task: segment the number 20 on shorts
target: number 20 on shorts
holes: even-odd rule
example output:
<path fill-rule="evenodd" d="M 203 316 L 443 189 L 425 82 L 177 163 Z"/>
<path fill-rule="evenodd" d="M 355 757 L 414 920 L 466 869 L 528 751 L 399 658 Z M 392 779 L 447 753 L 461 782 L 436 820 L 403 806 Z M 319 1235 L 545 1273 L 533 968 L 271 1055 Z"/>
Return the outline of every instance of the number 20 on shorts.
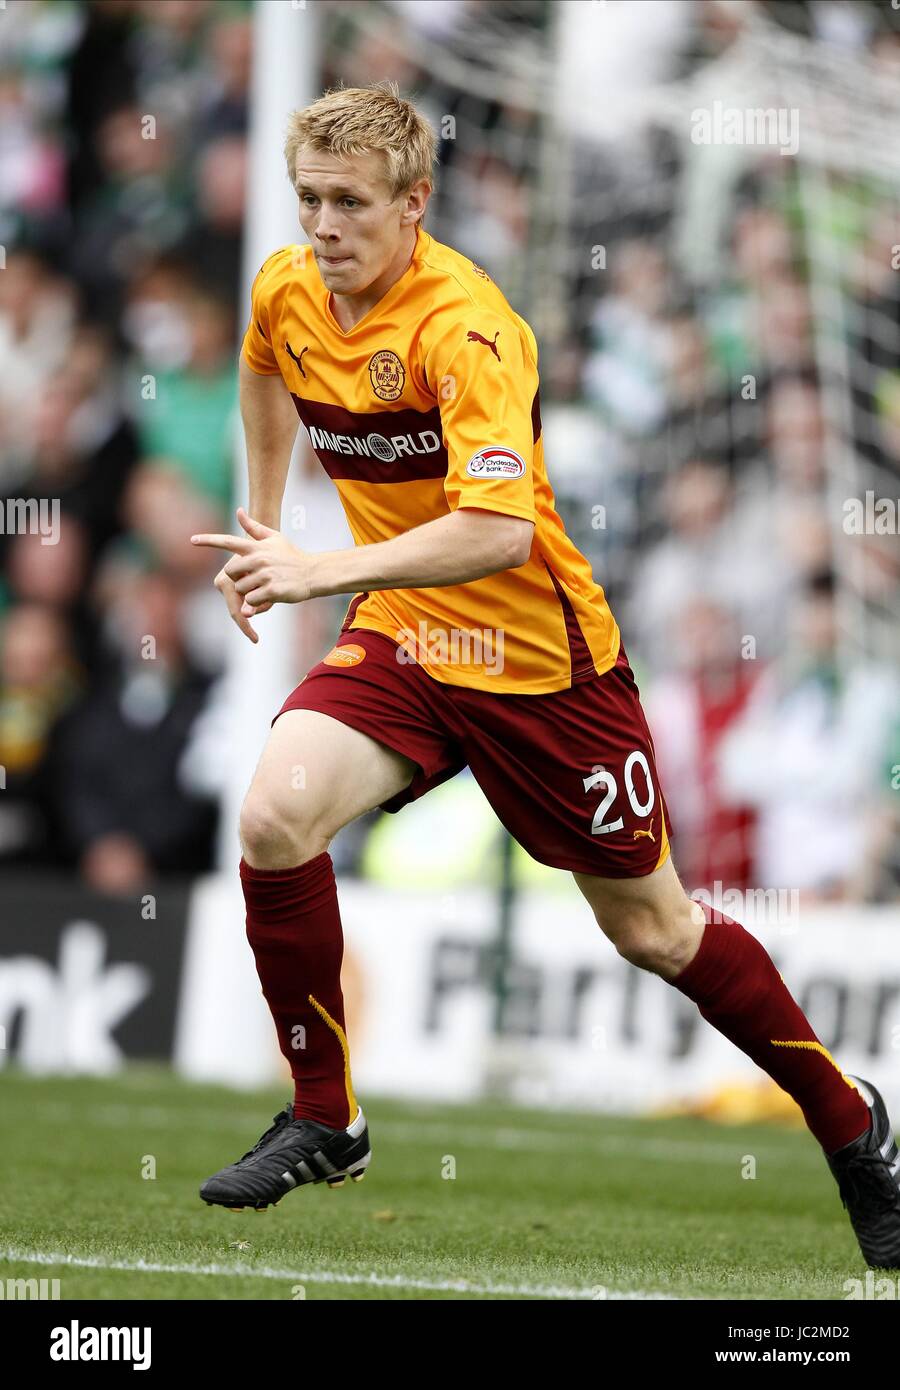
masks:
<path fill-rule="evenodd" d="M 635 750 L 629 754 L 624 767 L 625 790 L 634 813 L 642 818 L 648 816 L 655 805 L 655 794 L 647 759 L 641 751 Z M 624 828 L 624 819 L 621 815 L 614 821 L 604 824 L 604 818 L 614 803 L 618 793 L 618 782 L 608 769 L 598 768 L 588 777 L 583 778 L 585 793 L 596 787 L 605 785 L 606 793 L 593 815 L 592 834 L 608 834 Z M 634 770 L 636 766 L 642 769 L 646 783 L 646 800 L 642 802 L 633 783 Z"/>

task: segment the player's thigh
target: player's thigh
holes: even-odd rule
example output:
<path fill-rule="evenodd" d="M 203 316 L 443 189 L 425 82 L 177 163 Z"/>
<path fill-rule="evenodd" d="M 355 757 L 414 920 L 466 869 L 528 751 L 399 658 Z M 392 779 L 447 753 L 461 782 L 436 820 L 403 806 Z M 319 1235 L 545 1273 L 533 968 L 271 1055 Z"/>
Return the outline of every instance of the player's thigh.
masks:
<path fill-rule="evenodd" d="M 658 778 L 652 741 L 629 667 L 623 666 L 599 677 L 556 692 L 531 696 L 499 695 L 465 690 L 460 701 L 465 719 L 464 750 L 473 773 L 502 823 L 537 861 L 582 875 L 613 880 L 641 880 L 668 859 L 668 815 Z"/>
<path fill-rule="evenodd" d="M 612 940 L 628 931 L 631 925 L 640 920 L 653 920 L 663 923 L 679 921 L 685 914 L 691 917 L 691 905 L 669 855 L 660 866 L 648 874 L 629 878 L 611 878 L 575 872 L 572 877 L 590 905 L 601 928 Z"/>
<path fill-rule="evenodd" d="M 329 835 L 403 790 L 411 782 L 418 765 L 404 755 L 333 717 L 311 709 L 291 709 L 281 714 L 273 725 L 247 795 L 244 819 L 251 819 L 256 812 L 316 828 Z"/>

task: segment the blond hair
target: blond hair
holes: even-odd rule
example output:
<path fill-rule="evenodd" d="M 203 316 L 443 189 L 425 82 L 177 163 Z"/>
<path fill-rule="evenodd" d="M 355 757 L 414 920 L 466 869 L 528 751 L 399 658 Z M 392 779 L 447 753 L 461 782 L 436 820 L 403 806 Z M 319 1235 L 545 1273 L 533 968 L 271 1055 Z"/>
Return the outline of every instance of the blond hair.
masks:
<path fill-rule="evenodd" d="M 331 89 L 309 106 L 290 113 L 284 150 L 290 182 L 295 183 L 297 153 L 305 145 L 340 158 L 379 151 L 385 156 L 387 179 L 393 200 L 423 177 L 432 183 L 437 151 L 437 141 L 431 126 L 412 104 L 400 97 L 397 83 L 383 81 L 360 87 Z"/>

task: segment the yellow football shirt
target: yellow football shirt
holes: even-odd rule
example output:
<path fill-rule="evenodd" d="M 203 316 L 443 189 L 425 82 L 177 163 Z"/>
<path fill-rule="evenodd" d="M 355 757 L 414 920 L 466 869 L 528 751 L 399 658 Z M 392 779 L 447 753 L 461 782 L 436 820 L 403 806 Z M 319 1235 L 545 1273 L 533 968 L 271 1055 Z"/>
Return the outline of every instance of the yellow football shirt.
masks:
<path fill-rule="evenodd" d="M 295 244 L 279 250 L 264 263 L 253 284 L 251 318 L 243 343 L 243 357 L 255 373 L 281 374 L 320 461 L 337 488 L 356 545 L 382 542 L 463 506 L 484 509 L 535 521 L 531 554 L 525 565 L 454 586 L 381 590 L 354 595 L 342 629 L 371 628 L 397 641 L 434 678 L 447 684 L 504 693 L 535 694 L 561 690 L 611 668 L 619 652 L 619 630 L 588 562 L 564 531 L 544 465 L 535 334 L 481 268 L 419 227 L 411 265 L 382 298 L 349 332 L 339 327 L 310 247 Z"/>

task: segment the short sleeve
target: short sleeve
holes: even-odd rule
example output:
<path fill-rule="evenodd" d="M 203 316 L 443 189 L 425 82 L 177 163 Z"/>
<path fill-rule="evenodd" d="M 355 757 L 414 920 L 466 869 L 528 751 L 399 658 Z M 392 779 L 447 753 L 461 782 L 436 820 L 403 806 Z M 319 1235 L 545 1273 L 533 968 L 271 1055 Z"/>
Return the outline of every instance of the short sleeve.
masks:
<path fill-rule="evenodd" d="M 242 354 L 245 360 L 252 370 L 259 374 L 273 375 L 280 372 L 280 367 L 272 347 L 269 326 L 269 311 L 264 290 L 264 281 L 271 262 L 267 261 L 260 270 L 254 280 L 251 292 L 251 307 L 250 320 L 243 339 Z"/>
<path fill-rule="evenodd" d="M 444 492 L 451 511 L 461 507 L 481 508 L 535 521 L 533 468 L 534 436 L 533 415 L 538 388 L 537 365 L 515 320 L 477 307 L 464 321 L 442 335 L 425 355 L 425 373 L 440 410 L 443 440 L 449 458 Z"/>

